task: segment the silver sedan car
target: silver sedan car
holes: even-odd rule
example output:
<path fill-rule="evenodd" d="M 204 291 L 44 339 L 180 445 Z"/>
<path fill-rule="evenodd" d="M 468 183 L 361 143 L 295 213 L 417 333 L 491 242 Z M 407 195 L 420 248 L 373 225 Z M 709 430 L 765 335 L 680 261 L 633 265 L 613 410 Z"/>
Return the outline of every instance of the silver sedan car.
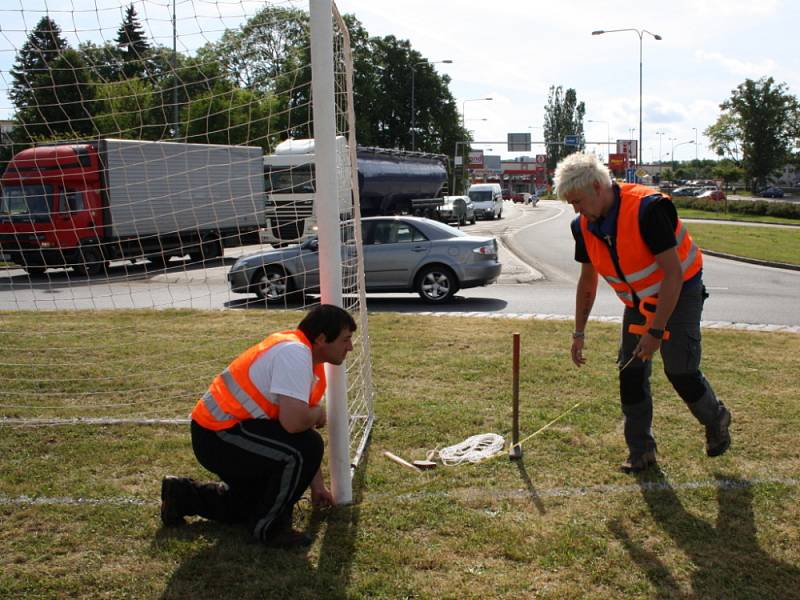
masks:
<path fill-rule="evenodd" d="M 417 292 L 424 301 L 431 303 L 447 302 L 459 289 L 487 285 L 496 281 L 501 270 L 496 239 L 490 236 L 474 236 L 442 223 L 424 218 L 404 216 L 362 218 L 362 234 L 366 292 Z M 269 302 L 284 302 L 289 296 L 319 292 L 318 244 L 316 239 L 310 239 L 300 245 L 263 252 L 238 259 L 229 272 L 228 279 L 233 293 L 253 293 Z M 343 253 L 349 252 L 345 246 Z"/>

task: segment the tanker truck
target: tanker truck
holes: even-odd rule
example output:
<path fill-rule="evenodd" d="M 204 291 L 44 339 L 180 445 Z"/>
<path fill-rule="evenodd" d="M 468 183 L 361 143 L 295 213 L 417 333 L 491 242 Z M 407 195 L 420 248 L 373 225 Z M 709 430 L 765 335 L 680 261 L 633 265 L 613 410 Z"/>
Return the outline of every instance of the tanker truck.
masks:
<path fill-rule="evenodd" d="M 144 258 L 161 267 L 170 257 L 188 255 L 193 261 L 221 257 L 224 247 L 257 243 L 264 224 L 263 201 L 264 196 L 263 149 L 254 147 L 113 139 L 102 139 L 88 142 L 47 144 L 23 150 L 14 156 L 0 179 L 0 251 L 6 259 L 23 267 L 31 275 L 43 273 L 47 267 L 71 267 L 77 274 L 92 275 L 102 272 L 110 260 Z"/>
<path fill-rule="evenodd" d="M 360 209 L 361 216 L 396 214 L 409 214 L 438 218 L 438 207 L 442 205 L 447 183 L 447 157 L 443 155 L 359 146 L 356 150 Z M 262 234 L 262 241 L 277 247 L 299 242 L 316 235 L 317 224 L 314 200 L 314 139 L 289 139 L 277 145 L 273 154 L 264 157 L 266 204 L 265 217 L 267 225 Z M 350 156 L 344 137 L 336 138 L 336 161 L 339 186 L 338 197 L 341 219 L 351 218 Z"/>

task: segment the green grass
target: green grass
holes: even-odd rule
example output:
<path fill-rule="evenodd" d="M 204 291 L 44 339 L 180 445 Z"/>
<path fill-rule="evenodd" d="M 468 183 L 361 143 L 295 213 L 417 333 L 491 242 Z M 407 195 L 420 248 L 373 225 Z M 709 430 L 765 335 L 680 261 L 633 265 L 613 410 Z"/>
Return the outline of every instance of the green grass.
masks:
<path fill-rule="evenodd" d="M 709 223 L 692 223 L 688 225 L 692 236 L 698 244 L 702 248 L 739 256 L 791 264 L 800 265 L 800 228 L 785 228 L 736 225 L 724 225 Z"/>
<path fill-rule="evenodd" d="M 762 215 L 747 215 L 729 212 L 727 213 L 713 212 L 695 209 L 680 207 L 679 212 L 681 218 L 733 221 L 763 223 L 768 224 L 800 225 L 800 219 Z"/>
<path fill-rule="evenodd" d="M 792 598 L 800 594 L 800 490 L 799 403 L 795 377 L 800 369 L 800 335 L 709 330 L 704 333 L 704 372 L 734 413 L 733 448 L 717 460 L 704 457 L 702 432 L 656 366 L 652 382 L 662 470 L 637 481 L 616 471 L 624 452 L 614 365 L 617 326 L 593 322 L 588 330 L 586 367 L 575 369 L 568 360 L 570 322 L 421 317 L 381 314 L 370 316 L 377 418 L 368 452 L 355 477 L 355 504 L 315 514 L 304 502 L 295 520 L 317 536 L 308 552 L 268 550 L 251 543 L 245 531 L 196 519 L 180 529 L 161 529 L 157 501 L 160 477 L 169 472 L 210 479 L 193 457 L 186 426 L 2 426 L 0 444 L 0 516 L 0 597 L 7 598 L 625 598 Z M 4 416 L 186 415 L 215 372 L 263 333 L 298 321 L 297 312 L 126 311 L 95 313 L 0 313 L 0 342 L 7 351 L 0 374 L 4 382 L 1 411 Z M 504 455 L 491 461 L 416 474 L 384 458 L 385 449 L 411 460 L 484 431 L 509 435 L 511 404 L 511 333 L 521 332 L 521 434 L 525 437 L 578 402 L 583 404 L 524 446 L 524 460 L 511 463 Z M 67 366 L 79 351 L 87 354 L 78 373 Z M 53 502 L 9 502 L 24 496 Z M 97 500 L 66 503 L 58 498 Z"/>

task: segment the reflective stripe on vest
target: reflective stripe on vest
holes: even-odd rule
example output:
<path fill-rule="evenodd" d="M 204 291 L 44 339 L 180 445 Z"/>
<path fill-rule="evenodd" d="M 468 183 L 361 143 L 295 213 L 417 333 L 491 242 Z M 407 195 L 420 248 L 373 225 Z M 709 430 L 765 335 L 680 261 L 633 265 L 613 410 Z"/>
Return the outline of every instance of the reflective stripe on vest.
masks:
<path fill-rule="evenodd" d="M 311 345 L 303 333 L 297 330 L 273 334 L 241 354 L 221 373 L 214 378 L 208 390 L 197 403 L 192 413 L 192 419 L 205 428 L 213 430 L 227 429 L 245 419 L 279 419 L 279 406 L 271 402 L 255 385 L 250 378 L 249 371 L 253 363 L 277 344 L 292 341 L 302 343 L 311 350 Z M 317 406 L 324 395 L 326 385 L 324 364 L 320 363 L 312 368 L 316 379 L 312 387 L 309 398 L 309 406 Z"/>
<path fill-rule="evenodd" d="M 622 273 L 621 279 L 612 259 L 611 251 L 607 243 L 589 231 L 587 218 L 581 216 L 580 225 L 587 252 L 592 263 L 598 272 L 609 284 L 623 303 L 631 307 L 635 306 L 635 296 L 640 299 L 652 297 L 658 294 L 663 277 L 663 272 L 656 261 L 654 256 L 645 243 L 640 231 L 639 220 L 640 209 L 643 198 L 653 195 L 655 191 L 644 186 L 633 184 L 621 184 L 615 243 L 619 266 Z M 684 282 L 698 273 L 702 267 L 702 254 L 693 241 L 682 221 L 678 217 L 675 229 L 676 247 L 683 275 Z"/>

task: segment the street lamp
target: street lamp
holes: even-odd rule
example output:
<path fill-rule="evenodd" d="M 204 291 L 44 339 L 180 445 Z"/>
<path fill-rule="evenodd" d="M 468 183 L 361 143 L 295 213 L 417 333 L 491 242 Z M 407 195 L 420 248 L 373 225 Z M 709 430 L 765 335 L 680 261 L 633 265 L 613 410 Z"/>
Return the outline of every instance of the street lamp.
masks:
<path fill-rule="evenodd" d="M 609 122 L 601 120 L 594 120 L 590 119 L 586 122 L 593 123 L 602 123 L 606 124 L 607 130 L 607 146 L 606 150 L 607 150 L 606 154 L 608 155 L 610 152 L 610 131 Z M 608 157 L 607 156 L 607 161 L 608 161 Z"/>
<path fill-rule="evenodd" d="M 658 160 L 659 164 L 659 174 L 660 174 L 662 159 L 661 145 L 662 137 L 665 133 L 664 131 L 658 131 L 654 132 L 659 136 L 659 151 L 658 156 L 659 156 Z"/>
<path fill-rule="evenodd" d="M 673 173 L 675 170 L 675 155 L 674 153 L 676 148 L 680 147 L 682 145 L 691 144 L 695 144 L 695 140 L 688 140 L 690 141 L 681 142 L 677 144 L 673 143 L 671 155 L 672 159 L 672 167 Z M 673 138 L 673 140 L 675 139 L 677 138 Z"/>
<path fill-rule="evenodd" d="M 479 98 L 469 99 L 462 101 L 462 129 L 464 128 L 465 118 L 465 105 L 467 102 L 484 101 L 491 101 L 494 99 L 491 97 L 486 97 L 484 98 Z"/>
<path fill-rule="evenodd" d="M 412 146 L 412 150 L 415 150 L 415 115 L 416 111 L 415 106 L 415 74 L 417 66 L 423 64 L 451 64 L 453 61 L 449 59 L 438 61 L 431 61 L 425 60 L 417 62 L 412 65 L 411 92 L 411 126 Z"/>
<path fill-rule="evenodd" d="M 627 29 L 601 30 L 592 31 L 592 35 L 600 35 L 606 33 L 629 31 L 635 32 L 638 36 L 640 41 L 639 64 L 640 67 L 639 72 L 639 136 L 638 152 L 641 153 L 642 143 L 642 58 L 642 41 L 644 32 L 650 35 L 657 41 L 663 40 L 661 36 L 643 29 L 625 28 Z"/>

